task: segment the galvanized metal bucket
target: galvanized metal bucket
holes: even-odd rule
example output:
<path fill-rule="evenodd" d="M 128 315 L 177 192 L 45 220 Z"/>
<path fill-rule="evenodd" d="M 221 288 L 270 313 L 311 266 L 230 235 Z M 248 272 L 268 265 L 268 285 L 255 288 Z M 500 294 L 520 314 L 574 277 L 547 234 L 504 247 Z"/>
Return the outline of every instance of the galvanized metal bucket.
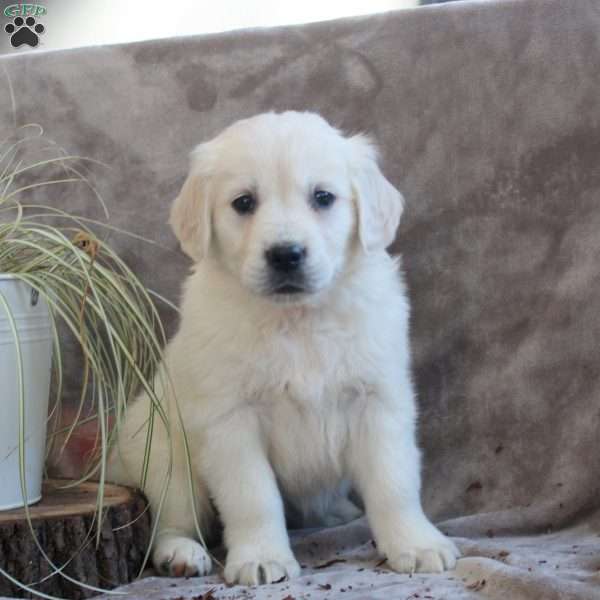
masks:
<path fill-rule="evenodd" d="M 35 503 L 41 499 L 41 488 L 45 454 L 52 353 L 52 327 L 47 303 L 30 286 L 11 275 L 0 274 L 0 293 L 7 303 L 16 327 L 16 340 L 8 312 L 0 301 L 0 511 Z M 23 452 L 27 498 L 26 503 L 22 491 L 19 466 L 20 399 L 19 370 L 17 348 L 20 349 L 23 371 L 24 403 L 24 441 Z"/>

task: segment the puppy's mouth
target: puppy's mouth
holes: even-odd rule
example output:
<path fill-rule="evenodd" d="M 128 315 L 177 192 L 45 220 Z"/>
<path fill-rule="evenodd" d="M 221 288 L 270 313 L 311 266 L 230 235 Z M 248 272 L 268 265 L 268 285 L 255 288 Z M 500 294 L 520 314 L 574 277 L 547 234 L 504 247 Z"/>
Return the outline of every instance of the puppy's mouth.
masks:
<path fill-rule="evenodd" d="M 304 286 L 293 283 L 285 283 L 275 287 L 271 289 L 271 294 L 280 295 L 296 295 L 306 293 L 308 291 Z"/>
<path fill-rule="evenodd" d="M 283 273 L 263 272 L 256 279 L 247 281 L 247 286 L 257 294 L 275 303 L 290 304 L 304 303 L 318 296 L 322 288 L 318 285 L 319 279 L 313 277 L 311 273 L 303 272 L 285 274 Z"/>
<path fill-rule="evenodd" d="M 277 277 L 270 277 L 268 282 L 264 290 L 265 294 L 277 301 L 298 301 L 314 292 L 314 290 L 305 276 L 298 274 L 297 276 Z"/>

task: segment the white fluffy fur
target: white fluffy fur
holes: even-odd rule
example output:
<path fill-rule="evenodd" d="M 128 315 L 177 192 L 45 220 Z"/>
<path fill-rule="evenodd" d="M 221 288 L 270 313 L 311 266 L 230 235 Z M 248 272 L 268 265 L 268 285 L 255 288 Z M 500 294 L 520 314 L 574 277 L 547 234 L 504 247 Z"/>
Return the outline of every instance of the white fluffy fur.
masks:
<path fill-rule="evenodd" d="M 427 519 L 420 506 L 419 452 L 415 443 L 415 399 L 411 380 L 408 332 L 409 308 L 398 264 L 384 250 L 394 237 L 402 209 L 402 198 L 377 168 L 375 148 L 365 136 L 344 137 L 319 116 L 309 113 L 262 114 L 236 123 L 193 153 L 190 174 L 172 209 L 171 223 L 184 248 L 197 262 L 185 286 L 179 331 L 167 347 L 165 356 L 190 443 L 199 522 L 206 533 L 214 524 L 213 502 L 223 524 L 227 556 L 225 580 L 251 585 L 297 575 L 300 569 L 290 549 L 284 515 L 284 503 L 307 517 L 321 516 L 326 523 L 338 523 L 360 513 L 345 495 L 350 485 L 360 494 L 379 550 L 396 571 L 440 571 L 454 566 L 458 551 Z M 211 568 L 210 559 L 196 540 L 181 433 L 173 425 L 174 471 L 162 512 L 152 560 L 158 569 L 170 575 L 206 574 Z M 268 295 L 264 251 L 273 243 L 290 240 L 306 245 L 311 294 L 283 297 Z M 112 458 L 112 479 L 135 485 L 140 479 L 148 407 L 144 394 L 130 406 L 120 433 L 120 453 Z M 166 432 L 156 426 L 146 493 L 154 510 L 158 507 L 169 455 Z M 240 216 L 231 208 L 232 199 L 250 190 L 260 199 L 255 215 Z M 338 197 L 330 208 L 318 211 L 308 202 L 315 187 L 333 192 Z M 173 399 L 167 396 L 164 406 L 177 424 Z"/>

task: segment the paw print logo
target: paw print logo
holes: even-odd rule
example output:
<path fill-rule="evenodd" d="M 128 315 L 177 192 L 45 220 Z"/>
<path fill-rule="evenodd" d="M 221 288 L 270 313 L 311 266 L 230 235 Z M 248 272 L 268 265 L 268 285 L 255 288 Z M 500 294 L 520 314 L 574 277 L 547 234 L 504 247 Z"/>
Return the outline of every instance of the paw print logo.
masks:
<path fill-rule="evenodd" d="M 36 23 L 35 17 L 29 16 L 25 20 L 18 15 L 12 22 L 5 25 L 5 32 L 11 35 L 10 41 L 12 46 L 16 48 L 24 44 L 35 47 L 39 44 L 39 35 L 44 33 L 45 27 L 40 23 Z"/>

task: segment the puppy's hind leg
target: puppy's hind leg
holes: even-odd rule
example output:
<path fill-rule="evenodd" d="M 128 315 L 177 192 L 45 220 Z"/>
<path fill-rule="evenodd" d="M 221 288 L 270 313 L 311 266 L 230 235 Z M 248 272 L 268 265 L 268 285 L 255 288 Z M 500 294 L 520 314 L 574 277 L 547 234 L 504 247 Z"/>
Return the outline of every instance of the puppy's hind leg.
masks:
<path fill-rule="evenodd" d="M 195 476 L 193 482 L 195 499 L 193 503 L 189 482 L 187 459 L 180 436 L 174 436 L 172 446 L 173 455 L 171 475 L 167 483 L 169 457 L 171 450 L 169 442 L 164 432 L 156 431 L 153 436 L 151 454 L 144 492 L 149 502 L 153 519 L 159 519 L 152 551 L 152 562 L 157 572 L 163 576 L 179 577 L 202 576 L 209 573 L 212 567 L 210 557 L 198 539 L 194 509 L 203 535 L 208 535 L 213 519 L 212 509 L 206 489 Z M 138 486 L 142 469 L 144 432 L 126 439 L 125 435 L 120 436 L 121 451 L 115 450 L 111 461 L 110 476 L 114 482 Z"/>
<path fill-rule="evenodd" d="M 159 525 L 152 555 L 153 564 L 160 574 L 173 577 L 203 576 L 211 571 L 211 559 L 198 538 L 194 510 L 198 516 L 198 524 L 204 536 L 208 533 L 212 514 L 207 491 L 194 476 L 193 483 L 194 502 L 190 490 L 187 460 L 183 451 L 174 457 L 173 468 L 165 500 L 158 516 Z M 152 496 L 151 504 L 158 508 L 161 499 L 156 500 L 157 494 L 154 489 L 147 495 Z"/>

